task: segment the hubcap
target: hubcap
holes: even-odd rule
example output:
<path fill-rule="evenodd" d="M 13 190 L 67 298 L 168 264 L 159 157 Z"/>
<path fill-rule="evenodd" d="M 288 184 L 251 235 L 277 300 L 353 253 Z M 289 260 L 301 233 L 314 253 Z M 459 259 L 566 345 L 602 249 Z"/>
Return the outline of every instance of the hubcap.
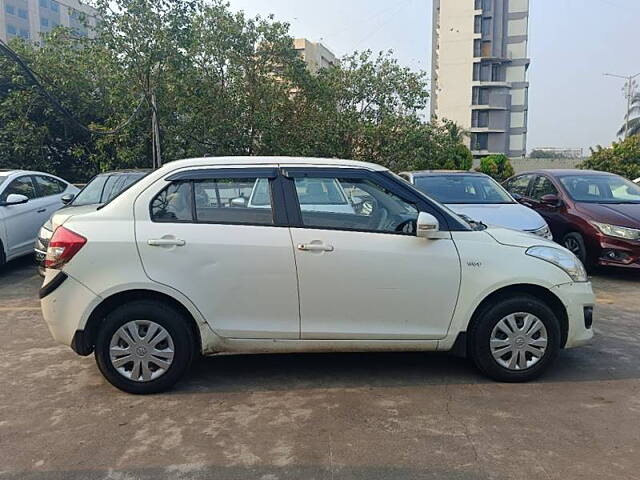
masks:
<path fill-rule="evenodd" d="M 545 354 L 548 342 L 547 331 L 542 321 L 534 315 L 526 312 L 517 312 L 509 315 L 501 319 L 493 329 L 490 339 L 490 347 L 493 357 L 499 365 L 510 370 L 524 370 L 536 364 Z"/>
<path fill-rule="evenodd" d="M 571 251 L 575 255 L 579 258 L 580 258 L 582 253 L 581 251 L 581 247 L 578 241 L 572 238 L 569 238 L 565 240 L 565 247 Z"/>
<path fill-rule="evenodd" d="M 171 336 L 167 330 L 155 322 L 144 320 L 136 320 L 127 323 L 119 328 L 112 337 L 110 344 L 110 359 L 113 366 L 121 375 L 130 380 L 141 382 L 151 381 L 163 375 L 170 367 L 174 358 L 174 345 Z"/>

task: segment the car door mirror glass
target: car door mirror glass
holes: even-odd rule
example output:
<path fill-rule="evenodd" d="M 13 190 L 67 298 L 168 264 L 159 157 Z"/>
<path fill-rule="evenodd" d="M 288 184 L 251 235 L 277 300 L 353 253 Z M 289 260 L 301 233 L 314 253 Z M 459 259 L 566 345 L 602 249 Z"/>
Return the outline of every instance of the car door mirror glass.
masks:
<path fill-rule="evenodd" d="M 541 203 L 548 206 L 558 206 L 562 203 L 560 199 L 557 195 L 553 194 L 548 194 L 541 197 L 540 200 Z"/>
<path fill-rule="evenodd" d="M 247 206 L 247 198 L 246 198 L 242 196 L 241 197 L 231 198 L 230 203 L 231 207 L 242 208 L 246 208 Z"/>
<path fill-rule="evenodd" d="M 27 196 L 19 194 L 9 194 L 6 198 L 6 199 L 3 203 L 3 204 L 8 206 L 10 205 L 14 205 L 23 204 L 29 201 L 29 199 Z"/>
<path fill-rule="evenodd" d="M 66 194 L 61 197 L 61 200 L 64 205 L 67 205 L 71 203 L 75 197 L 75 195 L 70 193 L 71 194 Z"/>
<path fill-rule="evenodd" d="M 521 195 L 517 193 L 512 193 L 512 197 L 518 202 L 521 202 L 523 199 L 522 195 Z"/>

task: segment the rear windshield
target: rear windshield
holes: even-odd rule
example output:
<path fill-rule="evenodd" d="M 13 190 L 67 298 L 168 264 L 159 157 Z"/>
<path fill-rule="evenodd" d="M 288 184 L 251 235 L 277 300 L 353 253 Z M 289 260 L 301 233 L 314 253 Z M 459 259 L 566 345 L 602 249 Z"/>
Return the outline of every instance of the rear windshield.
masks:
<path fill-rule="evenodd" d="M 72 204 L 75 206 L 90 205 L 96 204 L 98 205 L 106 203 L 110 201 L 127 188 L 140 179 L 146 176 L 147 172 L 131 172 L 133 173 L 111 174 L 100 174 L 93 178 L 75 198 Z"/>
<path fill-rule="evenodd" d="M 496 182 L 492 179 L 488 177 L 477 175 L 454 174 L 450 175 L 419 176 L 415 178 L 415 186 L 420 190 L 429 196 L 444 204 L 510 204 L 514 202 L 510 195 Z"/>

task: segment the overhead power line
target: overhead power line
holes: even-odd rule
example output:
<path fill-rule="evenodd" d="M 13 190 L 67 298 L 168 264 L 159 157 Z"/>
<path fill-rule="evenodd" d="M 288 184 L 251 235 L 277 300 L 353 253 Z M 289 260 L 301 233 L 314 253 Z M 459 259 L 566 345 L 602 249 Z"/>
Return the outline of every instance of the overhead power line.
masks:
<path fill-rule="evenodd" d="M 44 87 L 38 79 L 36 74 L 16 52 L 7 45 L 4 41 L 0 39 L 0 53 L 16 63 L 31 82 L 49 102 L 55 109 L 79 128 L 87 133 L 94 135 L 113 135 L 119 132 L 132 122 L 136 115 L 140 110 L 145 100 L 145 95 L 142 95 L 136 108 L 126 121 L 114 129 L 108 130 L 93 129 L 86 126 L 79 120 L 53 95 Z"/>

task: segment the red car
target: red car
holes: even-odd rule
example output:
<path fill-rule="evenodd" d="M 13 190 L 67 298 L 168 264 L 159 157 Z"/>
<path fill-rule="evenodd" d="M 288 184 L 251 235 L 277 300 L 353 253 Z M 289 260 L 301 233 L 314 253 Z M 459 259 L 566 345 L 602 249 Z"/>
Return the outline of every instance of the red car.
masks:
<path fill-rule="evenodd" d="M 537 211 L 547 222 L 551 230 L 555 241 L 572 251 L 587 267 L 595 265 L 624 267 L 640 269 L 640 186 L 617 175 L 605 172 L 582 170 L 537 170 L 518 174 L 505 181 L 503 185 L 519 202 Z"/>

